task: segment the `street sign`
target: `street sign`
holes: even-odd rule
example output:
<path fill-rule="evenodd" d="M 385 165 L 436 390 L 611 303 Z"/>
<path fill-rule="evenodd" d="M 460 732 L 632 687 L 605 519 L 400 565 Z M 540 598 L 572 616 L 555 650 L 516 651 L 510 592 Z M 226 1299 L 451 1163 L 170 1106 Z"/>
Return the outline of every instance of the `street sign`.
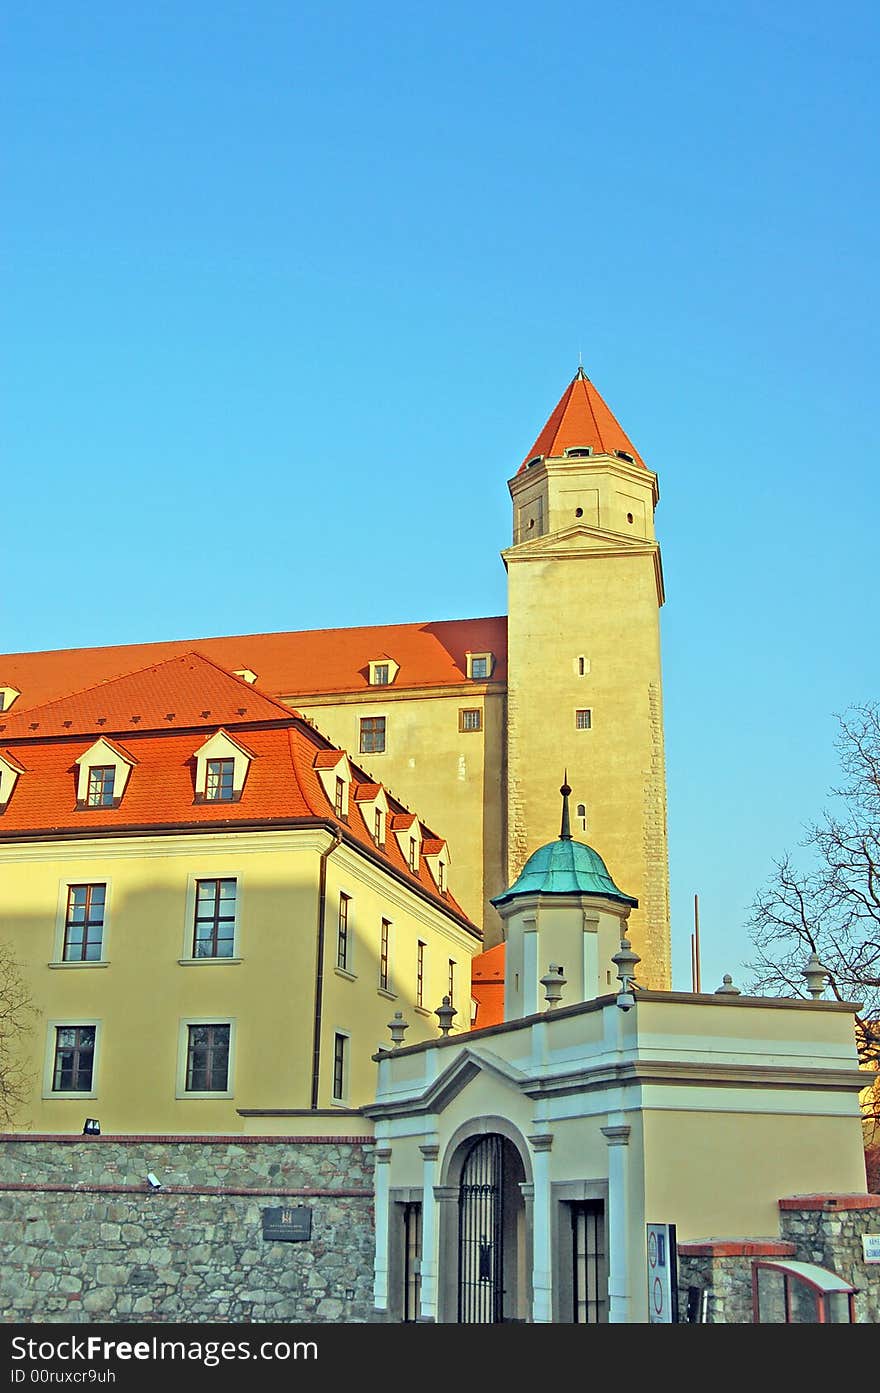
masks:
<path fill-rule="evenodd" d="M 678 1288 L 675 1224 L 647 1224 L 647 1266 L 649 1321 L 653 1323 L 678 1323 Z"/>

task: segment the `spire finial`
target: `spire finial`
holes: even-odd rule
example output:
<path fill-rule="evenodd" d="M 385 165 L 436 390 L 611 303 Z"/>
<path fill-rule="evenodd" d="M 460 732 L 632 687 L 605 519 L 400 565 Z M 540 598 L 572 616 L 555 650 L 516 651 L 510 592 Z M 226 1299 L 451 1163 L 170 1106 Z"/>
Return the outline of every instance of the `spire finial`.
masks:
<path fill-rule="evenodd" d="M 560 834 L 560 840 L 571 840 L 569 805 L 569 797 L 572 791 L 567 780 L 567 768 L 564 772 L 564 782 L 560 789 L 563 801 L 561 829 Z"/>

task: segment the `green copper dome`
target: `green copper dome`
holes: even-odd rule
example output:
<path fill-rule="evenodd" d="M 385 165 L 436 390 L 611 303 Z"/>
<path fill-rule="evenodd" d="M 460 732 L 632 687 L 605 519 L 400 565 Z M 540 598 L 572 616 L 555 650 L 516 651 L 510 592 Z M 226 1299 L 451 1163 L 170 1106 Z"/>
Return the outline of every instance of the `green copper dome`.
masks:
<path fill-rule="evenodd" d="M 568 804 L 570 792 L 566 778 L 561 791 L 563 798 L 562 829 L 558 839 L 541 847 L 530 856 L 514 884 L 499 896 L 492 898 L 491 903 L 497 907 L 516 897 L 535 894 L 566 895 L 576 894 L 600 896 L 637 908 L 638 900 L 623 893 L 614 883 L 601 857 L 595 850 L 571 837 Z"/>

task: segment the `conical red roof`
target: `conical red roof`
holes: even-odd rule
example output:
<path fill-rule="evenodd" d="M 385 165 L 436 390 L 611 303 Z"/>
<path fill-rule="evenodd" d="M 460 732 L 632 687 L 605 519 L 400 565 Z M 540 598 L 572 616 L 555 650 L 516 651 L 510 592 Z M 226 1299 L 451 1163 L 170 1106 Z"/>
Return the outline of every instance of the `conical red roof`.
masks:
<path fill-rule="evenodd" d="M 590 447 L 594 452 L 610 454 L 622 452 L 644 467 L 645 463 L 581 367 L 566 389 L 522 464 L 518 472 L 523 472 L 529 461 L 538 456 L 561 456 L 567 448 Z"/>

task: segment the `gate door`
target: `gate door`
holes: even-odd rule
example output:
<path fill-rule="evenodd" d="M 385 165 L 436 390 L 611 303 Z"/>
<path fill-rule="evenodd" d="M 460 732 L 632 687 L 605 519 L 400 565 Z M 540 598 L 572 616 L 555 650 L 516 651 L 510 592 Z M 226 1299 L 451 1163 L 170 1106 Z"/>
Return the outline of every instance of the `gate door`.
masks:
<path fill-rule="evenodd" d="M 503 1137 L 491 1133 L 475 1142 L 466 1158 L 461 1177 L 459 1199 L 459 1280 L 458 1319 L 460 1323 L 497 1323 L 503 1320 Z"/>

